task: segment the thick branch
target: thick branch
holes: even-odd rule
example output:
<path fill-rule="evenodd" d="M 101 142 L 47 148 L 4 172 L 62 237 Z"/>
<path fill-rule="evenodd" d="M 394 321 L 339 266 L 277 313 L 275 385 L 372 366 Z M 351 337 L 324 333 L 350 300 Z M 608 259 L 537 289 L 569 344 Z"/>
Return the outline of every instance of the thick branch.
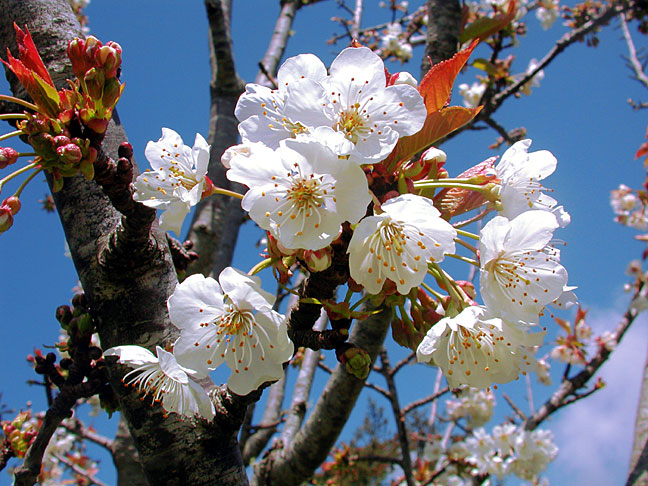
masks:
<path fill-rule="evenodd" d="M 312 475 L 315 470 L 324 461 L 346 422 L 365 383 L 347 373 L 343 365 L 338 364 L 315 406 L 313 411 L 288 448 L 272 450 L 254 470 L 253 484 L 278 486 L 297 485 Z M 387 332 L 391 318 L 391 310 L 383 310 L 364 321 L 354 324 L 349 340 L 367 351 L 373 360 L 375 360 Z"/>
<path fill-rule="evenodd" d="M 238 142 L 237 120 L 233 114 L 238 98 L 245 88 L 235 69 L 230 28 L 231 0 L 205 0 L 205 4 L 209 26 L 209 37 L 210 59 L 212 77 L 210 88 L 211 100 L 208 142 L 211 146 L 208 176 L 216 186 L 237 192 L 241 192 L 239 185 L 230 182 L 225 175 L 226 171 L 219 160 L 226 149 Z M 187 238 L 195 244 L 193 249 L 199 256 L 198 260 L 188 267 L 188 274 L 199 273 L 218 276 L 223 269 L 230 265 L 240 226 L 245 218 L 238 199 L 222 195 L 216 195 L 200 201 L 196 207 Z"/>
<path fill-rule="evenodd" d="M 643 376 L 641 390 L 635 423 L 634 436 L 630 465 L 626 486 L 644 486 L 648 485 L 648 354 L 647 356 Z"/>
<path fill-rule="evenodd" d="M 426 0 L 428 19 L 425 52 L 423 57 L 421 66 L 422 76 L 431 68 L 430 59 L 434 65 L 443 60 L 451 58 L 457 51 L 461 22 L 461 16 L 462 10 L 459 0 Z"/>
<path fill-rule="evenodd" d="M 629 55 L 627 59 L 630 67 L 632 70 L 636 79 L 648 89 L 648 77 L 644 71 L 642 64 L 639 59 L 637 53 L 634 43 L 630 34 L 626 20 L 625 14 L 621 14 L 621 27 L 627 46 Z"/>

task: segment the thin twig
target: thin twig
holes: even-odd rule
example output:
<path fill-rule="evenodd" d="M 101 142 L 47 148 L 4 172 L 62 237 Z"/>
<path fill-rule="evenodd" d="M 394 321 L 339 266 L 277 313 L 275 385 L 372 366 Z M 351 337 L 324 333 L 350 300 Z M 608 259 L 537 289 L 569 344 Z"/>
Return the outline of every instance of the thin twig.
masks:
<path fill-rule="evenodd" d="M 620 16 L 621 20 L 621 27 L 628 49 L 629 54 L 627 58 L 628 64 L 634 73 L 634 78 L 644 85 L 644 87 L 648 88 L 648 77 L 643 70 L 643 67 L 638 57 L 636 49 L 628 28 L 625 14 L 622 12 Z"/>
<path fill-rule="evenodd" d="M 428 420 L 428 425 L 433 432 L 435 430 L 435 426 L 437 411 L 438 405 L 437 407 L 438 402 L 436 400 L 432 401 L 429 419 Z M 439 392 L 439 391 L 443 377 L 443 373 L 440 367 L 437 371 L 437 377 L 436 375 L 433 391 L 433 395 Z"/>
<path fill-rule="evenodd" d="M 505 400 L 522 421 L 526 421 L 527 417 L 522 411 L 512 400 L 506 393 L 501 394 Z"/>
<path fill-rule="evenodd" d="M 106 484 L 96 478 L 91 474 L 85 470 L 62 455 L 54 452 L 53 456 L 75 472 L 75 474 L 79 475 L 91 482 L 89 483 L 99 486 L 107 486 Z"/>
<path fill-rule="evenodd" d="M 450 388 L 446 387 L 446 388 L 436 392 L 429 396 L 413 402 L 406 406 L 402 409 L 402 413 L 405 415 L 415 409 L 428 403 L 436 401 L 439 398 L 446 393 L 450 391 Z"/>
<path fill-rule="evenodd" d="M 416 352 L 413 352 L 404 358 L 395 365 L 391 372 L 393 377 L 402 367 L 411 362 L 416 356 Z"/>
<path fill-rule="evenodd" d="M 104 448 L 111 453 L 113 452 L 113 441 L 110 439 L 87 428 L 83 424 L 80 420 L 76 418 L 68 421 L 63 421 L 60 425 L 61 427 L 83 439 L 87 439 L 91 442 Z"/>
<path fill-rule="evenodd" d="M 583 370 L 572 377 L 563 381 L 557 391 L 533 414 L 525 421 L 524 426 L 526 430 L 533 430 L 537 427 L 554 412 L 563 407 L 568 403 L 574 401 L 571 397 L 581 395 L 576 395 L 577 390 L 583 388 L 599 369 L 607 360 L 612 352 L 604 346 L 599 346 L 597 353 L 588 361 Z M 613 337 L 614 341 L 619 345 L 622 338 L 635 320 L 638 314 L 638 311 L 629 306 L 620 322 L 614 332 Z M 642 291 L 646 284 L 642 283 L 637 288 L 630 302 L 632 302 Z"/>
<path fill-rule="evenodd" d="M 405 415 L 400 407 L 397 391 L 392 371 L 386 350 L 383 348 L 379 354 L 382 366 L 381 371 L 387 382 L 390 398 L 390 402 L 396 423 L 398 432 L 398 437 L 402 455 L 401 464 L 404 474 L 406 482 L 408 486 L 415 486 L 412 467 L 409 440 L 405 422 Z"/>
<path fill-rule="evenodd" d="M 356 0 L 356 3 L 353 15 L 353 19 L 351 28 L 351 32 L 352 38 L 356 40 L 359 38 L 359 34 L 362 16 L 363 6 L 363 0 Z"/>

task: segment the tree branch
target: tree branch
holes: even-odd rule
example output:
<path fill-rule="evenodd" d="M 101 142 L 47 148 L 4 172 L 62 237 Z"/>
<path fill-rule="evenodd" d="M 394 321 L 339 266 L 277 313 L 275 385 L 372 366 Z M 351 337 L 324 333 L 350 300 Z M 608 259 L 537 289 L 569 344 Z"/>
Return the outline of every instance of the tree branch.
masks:
<path fill-rule="evenodd" d="M 621 27 L 627 46 L 629 54 L 627 58 L 629 66 L 634 73 L 634 78 L 640 82 L 644 87 L 648 88 L 648 77 L 643 70 L 643 67 L 637 55 L 637 52 L 632 38 L 629 31 L 625 14 L 622 12 L 620 16 L 621 20 Z"/>
<path fill-rule="evenodd" d="M 529 430 L 533 430 L 537 427 L 547 418 L 553 413 L 567 404 L 570 397 L 576 395 L 577 390 L 583 388 L 610 356 L 611 352 L 603 346 L 600 346 L 595 356 L 587 362 L 583 370 L 571 378 L 563 380 L 558 390 L 533 414 L 525 420 L 524 425 L 525 429 Z M 613 337 L 618 346 L 622 338 L 637 317 L 638 312 L 630 307 L 629 307 L 614 332 Z M 646 284 L 642 283 L 636 290 L 634 295 L 631 301 L 638 296 L 643 288 Z"/>
<path fill-rule="evenodd" d="M 270 484 L 274 486 L 297 485 L 312 475 L 315 470 L 325 459 L 347 420 L 361 391 L 364 387 L 364 382 L 347 373 L 343 364 L 338 364 L 316 404 L 313 411 L 290 445 L 288 449 L 274 449 L 261 461 L 255 469 L 252 483 L 256 485 Z M 367 351 L 373 362 L 377 355 L 387 332 L 391 318 L 391 311 L 387 309 L 373 315 L 366 320 L 355 324 L 352 329 L 350 340 L 358 346 Z"/>
<path fill-rule="evenodd" d="M 384 376 L 387 381 L 390 399 L 390 403 L 397 427 L 399 444 L 401 449 L 401 466 L 403 469 L 405 480 L 408 486 L 415 486 L 415 481 L 413 476 L 409 440 L 405 422 L 405 415 L 400 407 L 397 390 L 394 379 L 394 374 L 389 361 L 387 353 L 384 346 L 380 352 L 381 366 L 380 373 Z"/>

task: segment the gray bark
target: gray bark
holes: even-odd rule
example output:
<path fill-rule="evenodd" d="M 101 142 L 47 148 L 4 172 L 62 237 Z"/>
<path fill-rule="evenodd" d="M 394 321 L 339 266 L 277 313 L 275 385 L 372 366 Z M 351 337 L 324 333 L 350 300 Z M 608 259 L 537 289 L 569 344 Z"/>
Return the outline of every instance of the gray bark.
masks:
<path fill-rule="evenodd" d="M 635 425 L 634 438 L 631 457 L 629 474 L 627 479 L 626 486 L 648 486 L 648 357 L 647 355 L 644 371 Z"/>
<path fill-rule="evenodd" d="M 163 345 L 171 341 L 177 331 L 170 323 L 166 309 L 166 299 L 175 287 L 177 280 L 164 235 L 155 230 L 151 233 L 148 243 L 102 265 L 98 257 L 110 233 L 123 229 L 123 220 L 94 182 L 87 182 L 82 176 L 66 179 L 63 190 L 53 195 L 77 271 L 92 310 L 104 348 L 122 344 L 137 344 L 151 348 L 155 344 Z M 220 415 L 213 424 L 189 420 L 182 421 L 174 413 L 165 418 L 159 406 L 151 407 L 148 401 L 140 401 L 134 391 L 125 388 L 119 380 L 126 369 L 110 362 L 109 368 L 112 384 L 134 439 L 141 461 L 150 484 L 239 485 L 247 482 L 235 435 L 242 418 L 240 411 L 233 415 Z M 79 26 L 66 0 L 0 0 L 0 6 L 5 13 L 0 20 L 0 51 L 5 52 L 7 46 L 17 53 L 12 23 L 28 25 L 57 86 L 63 86 L 66 77 L 73 77 L 66 55 L 67 41 L 80 34 Z M 106 153 L 116 159 L 116 148 L 126 137 L 116 115 L 109 128 L 103 148 Z M 10 76 L 13 93 L 22 94 L 15 78 Z"/>
<path fill-rule="evenodd" d="M 426 43 L 425 52 L 422 61 L 421 68 L 423 76 L 430 69 L 430 58 L 433 64 L 451 58 L 457 51 L 458 46 L 459 30 L 461 23 L 461 6 L 459 0 L 428 0 L 427 5 L 428 21 L 426 35 Z"/>

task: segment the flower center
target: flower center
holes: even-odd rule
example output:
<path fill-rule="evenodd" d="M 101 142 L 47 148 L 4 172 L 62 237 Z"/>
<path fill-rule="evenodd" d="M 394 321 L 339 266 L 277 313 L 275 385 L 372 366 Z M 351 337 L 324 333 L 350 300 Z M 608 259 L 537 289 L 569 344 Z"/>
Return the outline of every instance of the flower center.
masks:
<path fill-rule="evenodd" d="M 249 332 L 254 324 L 254 316 L 252 312 L 248 310 L 241 310 L 231 304 L 226 306 L 226 312 L 217 318 L 214 323 L 219 327 L 218 334 L 238 335 L 242 334 L 244 335 Z"/>
<path fill-rule="evenodd" d="M 298 210 L 307 209 L 313 206 L 320 206 L 322 202 L 325 193 L 322 189 L 319 178 L 315 178 L 313 174 L 309 178 L 299 177 L 293 179 L 291 187 L 286 190 L 286 198 L 290 200 Z"/>
<path fill-rule="evenodd" d="M 343 132 L 346 138 L 356 144 L 360 136 L 370 133 L 370 129 L 365 124 L 369 117 L 366 113 L 366 109 L 360 112 L 360 103 L 356 103 L 349 108 L 340 112 L 336 126 L 336 130 Z"/>

